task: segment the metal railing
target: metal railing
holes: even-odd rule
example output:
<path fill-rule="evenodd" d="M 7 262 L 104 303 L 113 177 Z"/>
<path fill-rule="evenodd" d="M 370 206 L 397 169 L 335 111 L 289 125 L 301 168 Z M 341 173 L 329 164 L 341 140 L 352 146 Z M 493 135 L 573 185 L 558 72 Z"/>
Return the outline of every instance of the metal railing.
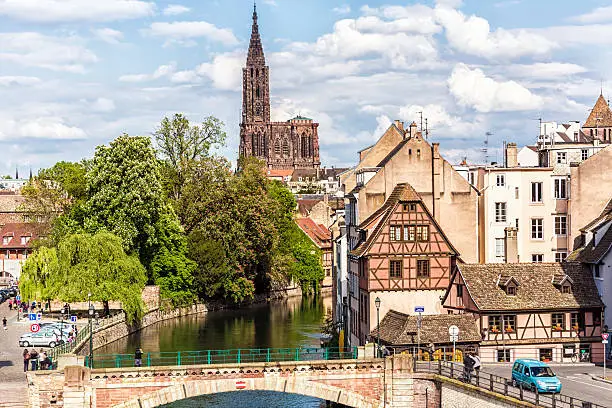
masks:
<path fill-rule="evenodd" d="M 247 349 L 211 350 L 197 351 L 157 352 L 142 353 L 142 367 L 163 366 L 226 364 L 237 364 L 261 362 L 302 361 L 350 359 L 357 359 L 357 347 L 347 348 L 333 348 L 303 347 L 301 348 L 269 348 Z M 93 368 L 126 368 L 135 366 L 135 354 L 95 354 L 93 360 Z M 90 367 L 89 356 L 85 356 L 85 366 Z"/>
<path fill-rule="evenodd" d="M 424 372 L 434 374 L 468 383 L 485 390 L 530 403 L 540 407 L 549 408 L 606 408 L 602 405 L 599 405 L 595 403 L 581 400 L 576 398 L 561 394 L 545 394 L 538 392 L 537 387 L 532 391 L 525 388 L 521 385 L 514 387 L 509 379 L 485 372 L 481 371 L 477 373 L 473 372 L 466 378 L 463 364 L 451 362 L 437 361 L 415 361 L 415 372 Z"/>

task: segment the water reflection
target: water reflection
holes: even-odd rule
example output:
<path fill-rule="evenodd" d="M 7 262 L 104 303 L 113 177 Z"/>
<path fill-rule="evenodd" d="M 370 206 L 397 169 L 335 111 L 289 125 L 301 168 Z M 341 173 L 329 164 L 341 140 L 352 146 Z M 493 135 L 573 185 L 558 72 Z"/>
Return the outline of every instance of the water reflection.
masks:
<path fill-rule="evenodd" d="M 312 298 L 295 298 L 259 305 L 244 309 L 211 312 L 201 315 L 184 317 L 161 322 L 96 350 L 96 354 L 133 353 L 137 347 L 142 347 L 145 352 L 203 350 L 211 349 L 304 347 L 320 345 L 320 329 L 325 319 L 326 313 L 331 313 L 331 296 Z M 298 395 L 268 392 L 254 392 L 250 391 L 221 394 L 196 398 L 177 402 L 167 406 L 172 408 L 215 407 L 255 408 L 292 407 L 317 408 L 324 405 L 322 400 Z"/>

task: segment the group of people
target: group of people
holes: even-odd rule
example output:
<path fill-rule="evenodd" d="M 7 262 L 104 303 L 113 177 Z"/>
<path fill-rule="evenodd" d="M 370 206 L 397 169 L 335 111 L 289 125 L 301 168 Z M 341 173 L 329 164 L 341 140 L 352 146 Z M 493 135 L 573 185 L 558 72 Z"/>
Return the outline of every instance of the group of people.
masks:
<path fill-rule="evenodd" d="M 25 373 L 29 368 L 31 371 L 42 370 L 48 370 L 52 368 L 52 364 L 51 360 L 42 348 L 38 353 L 35 348 L 28 352 L 28 349 L 24 349 L 23 353 L 24 371 Z"/>
<path fill-rule="evenodd" d="M 23 302 L 19 300 L 15 299 L 16 300 L 10 299 L 8 302 L 9 310 L 17 310 L 21 313 L 32 312 L 36 310 L 39 305 L 36 301 L 32 301 L 32 303 L 27 302 Z"/>
<path fill-rule="evenodd" d="M 464 381 L 469 382 L 471 381 L 472 371 L 475 371 L 477 376 L 481 367 L 481 362 L 480 358 L 475 352 L 470 352 L 465 355 L 463 363 L 464 363 Z"/>

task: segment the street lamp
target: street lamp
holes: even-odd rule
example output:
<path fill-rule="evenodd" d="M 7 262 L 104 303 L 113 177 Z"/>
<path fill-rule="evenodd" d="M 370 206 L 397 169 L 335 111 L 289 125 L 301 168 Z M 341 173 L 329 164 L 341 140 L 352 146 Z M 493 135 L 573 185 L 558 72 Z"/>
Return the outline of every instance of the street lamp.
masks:
<path fill-rule="evenodd" d="M 375 301 L 375 305 L 377 310 L 377 357 L 380 357 L 380 309 L 381 301 L 379 297 L 376 297 Z"/>
<path fill-rule="evenodd" d="M 92 293 L 88 293 L 88 299 L 89 305 L 88 309 L 89 329 L 89 367 L 93 369 L 93 339 L 92 320 L 94 316 L 95 310 L 90 298 Z"/>

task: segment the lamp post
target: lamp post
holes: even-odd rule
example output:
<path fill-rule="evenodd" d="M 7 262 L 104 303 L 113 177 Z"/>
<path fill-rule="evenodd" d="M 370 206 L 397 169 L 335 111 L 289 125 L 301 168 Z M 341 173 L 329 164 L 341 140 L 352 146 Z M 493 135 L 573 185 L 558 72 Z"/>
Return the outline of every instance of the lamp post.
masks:
<path fill-rule="evenodd" d="M 93 336 L 92 321 L 94 314 L 95 310 L 90 298 L 92 293 L 88 293 L 88 300 L 89 304 L 88 308 L 89 328 L 89 367 L 93 369 Z"/>
<path fill-rule="evenodd" d="M 377 310 L 377 357 L 380 357 L 380 307 L 381 301 L 379 297 L 376 297 L 375 301 L 375 305 Z"/>

